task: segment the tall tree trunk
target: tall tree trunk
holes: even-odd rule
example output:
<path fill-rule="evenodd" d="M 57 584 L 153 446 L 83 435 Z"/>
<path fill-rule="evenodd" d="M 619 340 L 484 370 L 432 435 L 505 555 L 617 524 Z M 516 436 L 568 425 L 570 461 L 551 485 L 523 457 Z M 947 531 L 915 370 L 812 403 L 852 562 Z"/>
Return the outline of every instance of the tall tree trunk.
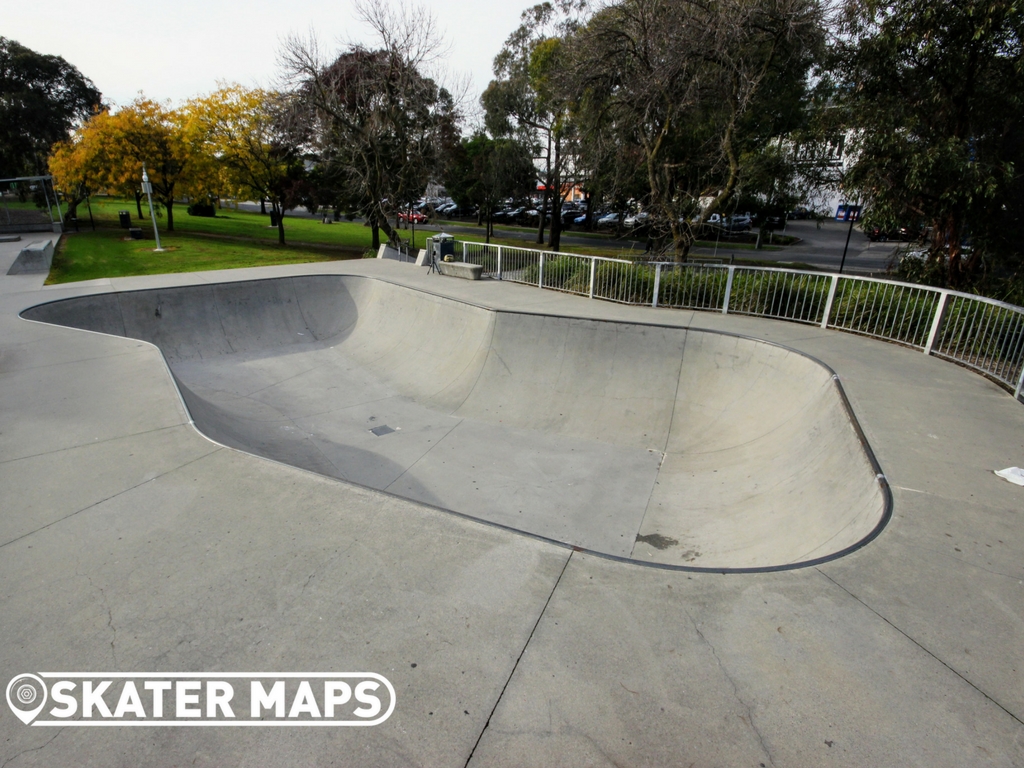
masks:
<path fill-rule="evenodd" d="M 135 194 L 135 199 L 137 206 L 137 210 L 139 221 L 143 220 L 143 215 L 141 205 L 142 193 L 136 189 Z"/>
<path fill-rule="evenodd" d="M 278 241 L 280 245 L 286 245 L 285 235 L 284 220 L 285 216 L 283 206 L 280 210 L 277 221 L 278 223 Z"/>
<path fill-rule="evenodd" d="M 372 236 L 371 243 L 372 247 L 375 251 L 379 250 L 380 244 L 380 234 L 379 227 L 375 219 L 371 223 L 371 228 Z"/>
<path fill-rule="evenodd" d="M 688 255 L 694 239 L 692 227 L 688 224 L 683 224 L 677 221 L 673 221 L 670 225 L 671 234 L 673 242 L 673 258 L 676 263 L 685 263 L 688 259 Z"/>
<path fill-rule="evenodd" d="M 549 244 L 551 250 L 557 252 L 560 247 L 560 237 L 562 225 L 562 204 L 563 200 L 561 178 L 560 173 L 561 167 L 560 138 L 556 136 L 554 144 L 555 157 L 552 178 L 552 193 L 551 218 Z"/>
<path fill-rule="evenodd" d="M 546 156 L 546 161 L 544 181 L 545 187 L 541 208 L 539 212 L 539 223 L 537 239 L 537 244 L 543 244 L 545 224 L 544 216 L 550 200 L 551 192 L 552 171 L 551 162 L 551 136 L 549 131 L 548 136 L 548 150 Z"/>
<path fill-rule="evenodd" d="M 173 221 L 173 207 L 174 203 L 173 196 L 169 196 L 165 203 L 164 202 L 167 212 L 167 231 L 170 232 L 174 230 Z"/>

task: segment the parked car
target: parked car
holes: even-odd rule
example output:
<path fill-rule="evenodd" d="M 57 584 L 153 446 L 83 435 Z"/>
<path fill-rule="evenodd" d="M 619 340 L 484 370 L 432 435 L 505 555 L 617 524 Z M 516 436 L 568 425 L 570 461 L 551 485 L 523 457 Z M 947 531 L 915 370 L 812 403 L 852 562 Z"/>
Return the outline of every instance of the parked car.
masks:
<path fill-rule="evenodd" d="M 605 214 L 596 220 L 596 226 L 600 228 L 612 228 L 617 227 L 620 219 L 620 214 L 616 212 L 611 212 Z"/>
<path fill-rule="evenodd" d="M 409 223 L 421 224 L 426 222 L 428 217 L 419 211 L 414 210 L 412 211 L 402 211 L 398 213 L 397 217 L 400 222 Z"/>
<path fill-rule="evenodd" d="M 508 223 L 513 223 L 525 212 L 526 208 L 521 206 L 508 206 L 497 211 L 493 214 L 492 219 L 497 222 Z"/>
<path fill-rule="evenodd" d="M 735 214 L 724 219 L 722 225 L 725 230 L 731 232 L 741 232 L 750 230 L 752 226 L 752 218 L 744 214 Z"/>
<path fill-rule="evenodd" d="M 871 242 L 882 242 L 890 240 L 905 242 L 915 241 L 921 238 L 921 233 L 920 229 L 904 226 L 889 230 L 876 226 L 865 228 L 865 233 Z"/>
<path fill-rule="evenodd" d="M 642 212 L 625 217 L 624 223 L 625 228 L 634 229 L 643 226 L 648 223 L 650 217 L 648 212 Z"/>

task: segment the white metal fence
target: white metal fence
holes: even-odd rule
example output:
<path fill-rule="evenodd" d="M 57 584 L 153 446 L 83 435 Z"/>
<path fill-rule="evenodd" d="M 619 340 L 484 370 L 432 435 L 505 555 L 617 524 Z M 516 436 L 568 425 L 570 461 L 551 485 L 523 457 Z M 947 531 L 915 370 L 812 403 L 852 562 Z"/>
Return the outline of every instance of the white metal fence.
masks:
<path fill-rule="evenodd" d="M 967 366 L 1008 387 L 1019 400 L 1024 386 L 1024 308 L 964 293 L 872 278 L 785 269 L 694 263 L 657 263 L 547 252 L 529 248 L 462 242 L 463 261 L 482 265 L 484 276 L 621 303 L 749 315 L 793 321 L 861 334 L 909 346 Z"/>

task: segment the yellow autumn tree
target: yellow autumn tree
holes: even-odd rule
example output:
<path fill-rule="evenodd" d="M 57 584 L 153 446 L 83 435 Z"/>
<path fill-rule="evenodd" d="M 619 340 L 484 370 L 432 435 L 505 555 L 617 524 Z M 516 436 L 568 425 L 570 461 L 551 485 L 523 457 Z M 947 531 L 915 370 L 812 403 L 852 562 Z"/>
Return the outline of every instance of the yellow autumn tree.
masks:
<path fill-rule="evenodd" d="M 214 189 L 217 182 L 215 161 L 205 150 L 201 136 L 189 129 L 187 111 L 169 109 L 154 101 L 141 97 L 111 115 L 106 127 L 110 130 L 104 139 L 108 171 L 108 186 L 128 194 L 140 185 L 144 163 L 153 187 L 153 196 L 167 209 L 167 230 L 173 231 L 173 207 L 176 199 L 185 196 L 202 197 Z"/>
<path fill-rule="evenodd" d="M 142 96 L 114 112 L 103 112 L 91 118 L 78 129 L 68 144 L 60 146 L 51 156 L 52 170 L 70 190 L 79 181 L 88 180 L 87 188 L 103 188 L 116 193 L 137 196 L 141 183 L 144 163 L 153 187 L 153 198 L 167 210 L 167 230 L 173 230 L 173 209 L 175 201 L 185 196 L 201 197 L 215 190 L 218 182 L 216 160 L 206 152 L 206 145 L 201 135 L 190 129 L 187 111 L 172 110 Z"/>
<path fill-rule="evenodd" d="M 69 218 L 77 216 L 77 206 L 95 191 L 106 187 L 107 166 L 100 138 L 106 130 L 100 126 L 110 118 L 106 111 L 92 117 L 89 122 L 94 124 L 88 129 L 83 124 L 69 138 L 54 145 L 48 163 L 54 186 L 65 198 L 68 206 L 66 214 Z"/>
<path fill-rule="evenodd" d="M 236 84 L 223 87 L 207 96 L 191 101 L 182 108 L 188 135 L 204 143 L 206 155 L 216 158 L 224 181 L 233 192 L 241 196 L 268 200 L 277 219 L 279 242 L 285 244 L 284 213 L 298 206 L 309 188 L 300 151 L 300 140 L 291 129 L 290 108 L 287 95 L 262 89 L 248 89 Z"/>

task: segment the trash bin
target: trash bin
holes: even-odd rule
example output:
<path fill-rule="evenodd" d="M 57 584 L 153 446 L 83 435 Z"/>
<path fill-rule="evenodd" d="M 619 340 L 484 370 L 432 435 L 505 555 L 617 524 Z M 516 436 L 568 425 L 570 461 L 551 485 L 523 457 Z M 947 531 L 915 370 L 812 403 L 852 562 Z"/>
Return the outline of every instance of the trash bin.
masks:
<path fill-rule="evenodd" d="M 278 214 L 272 211 L 270 214 L 270 227 L 274 227 L 278 226 Z"/>
<path fill-rule="evenodd" d="M 119 223 L 121 228 L 129 229 L 131 227 L 131 223 L 130 212 L 122 210 L 118 212 Z"/>
<path fill-rule="evenodd" d="M 445 233 L 441 233 L 433 237 L 437 256 L 439 260 L 443 260 L 445 256 L 449 255 L 454 256 L 455 252 L 455 241 L 454 236 Z"/>

